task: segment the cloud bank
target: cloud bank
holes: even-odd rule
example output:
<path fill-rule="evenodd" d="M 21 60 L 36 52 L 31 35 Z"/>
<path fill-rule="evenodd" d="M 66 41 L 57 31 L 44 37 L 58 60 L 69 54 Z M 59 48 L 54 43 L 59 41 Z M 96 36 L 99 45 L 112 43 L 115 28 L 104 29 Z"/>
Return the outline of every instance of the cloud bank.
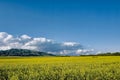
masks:
<path fill-rule="evenodd" d="M 94 51 L 93 49 L 89 50 L 85 49 L 84 48 L 81 44 L 74 42 L 67 42 L 59 43 L 53 40 L 42 37 L 31 37 L 27 35 L 22 35 L 19 37 L 15 37 L 12 35 L 5 32 L 0 32 L 0 50 L 6 50 L 14 48 L 19 49 L 23 49 L 36 50 L 38 51 L 51 53 L 61 55 L 77 55 L 86 54 L 90 53 Z"/>

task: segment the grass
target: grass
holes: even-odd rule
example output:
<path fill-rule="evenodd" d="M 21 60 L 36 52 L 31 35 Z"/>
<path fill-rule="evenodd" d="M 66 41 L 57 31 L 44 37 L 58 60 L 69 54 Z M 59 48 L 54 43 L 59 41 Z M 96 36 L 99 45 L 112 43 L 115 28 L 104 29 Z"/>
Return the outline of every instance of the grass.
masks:
<path fill-rule="evenodd" d="M 120 57 L 118 56 L 88 56 L 86 57 L 0 57 L 0 80 L 120 80 L 120 75 L 119 77 L 120 71 Z"/>

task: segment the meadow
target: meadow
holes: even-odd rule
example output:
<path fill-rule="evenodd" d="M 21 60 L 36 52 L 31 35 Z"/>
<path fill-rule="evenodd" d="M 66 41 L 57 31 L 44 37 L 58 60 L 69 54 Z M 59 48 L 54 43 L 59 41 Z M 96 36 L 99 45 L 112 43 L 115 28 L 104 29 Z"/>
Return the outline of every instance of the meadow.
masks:
<path fill-rule="evenodd" d="M 80 56 L 82 57 L 0 57 L 0 80 L 120 80 L 120 57 L 118 56 L 82 56 L 84 57 Z"/>

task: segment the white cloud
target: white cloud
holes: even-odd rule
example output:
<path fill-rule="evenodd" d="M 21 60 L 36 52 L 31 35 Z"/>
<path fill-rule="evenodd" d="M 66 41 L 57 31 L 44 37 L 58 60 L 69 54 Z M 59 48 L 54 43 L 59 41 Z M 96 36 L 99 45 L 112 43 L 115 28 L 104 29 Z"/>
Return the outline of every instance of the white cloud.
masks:
<path fill-rule="evenodd" d="M 19 38 L 27 40 L 25 39 L 31 39 L 31 37 L 27 35 L 23 35 Z"/>
<path fill-rule="evenodd" d="M 75 51 L 77 52 L 75 53 L 80 54 L 85 54 L 83 55 L 91 54 L 92 51 L 93 53 L 94 49 L 89 49 L 91 50 L 85 49 L 79 49 Z"/>
<path fill-rule="evenodd" d="M 12 40 L 13 36 L 9 34 L 4 32 L 0 32 L 0 41 L 3 41 L 5 43 L 11 40 Z"/>
<path fill-rule="evenodd" d="M 63 45 L 68 46 L 73 46 L 79 44 L 75 42 L 64 42 Z"/>
<path fill-rule="evenodd" d="M 5 32 L 0 32 L 0 50 L 5 50 L 14 48 L 23 49 L 37 50 L 38 51 L 47 52 L 55 54 L 68 55 L 75 55 L 86 54 L 95 50 L 91 49 L 91 50 L 84 49 L 82 45 L 78 43 L 74 42 L 66 42 L 60 43 L 56 42 L 53 40 L 41 37 L 34 38 L 27 35 L 23 35 L 19 37 L 15 37 L 12 35 Z"/>

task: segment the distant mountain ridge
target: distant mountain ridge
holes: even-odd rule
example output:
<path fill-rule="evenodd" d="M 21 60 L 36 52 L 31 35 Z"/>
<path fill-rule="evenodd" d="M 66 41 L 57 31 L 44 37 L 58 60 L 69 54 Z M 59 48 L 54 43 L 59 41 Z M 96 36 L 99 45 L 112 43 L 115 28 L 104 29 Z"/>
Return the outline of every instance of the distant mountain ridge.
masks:
<path fill-rule="evenodd" d="M 0 56 L 55 56 L 55 55 L 44 52 L 35 51 L 31 50 L 23 49 L 12 49 L 8 50 L 1 50 L 0 52 Z"/>

